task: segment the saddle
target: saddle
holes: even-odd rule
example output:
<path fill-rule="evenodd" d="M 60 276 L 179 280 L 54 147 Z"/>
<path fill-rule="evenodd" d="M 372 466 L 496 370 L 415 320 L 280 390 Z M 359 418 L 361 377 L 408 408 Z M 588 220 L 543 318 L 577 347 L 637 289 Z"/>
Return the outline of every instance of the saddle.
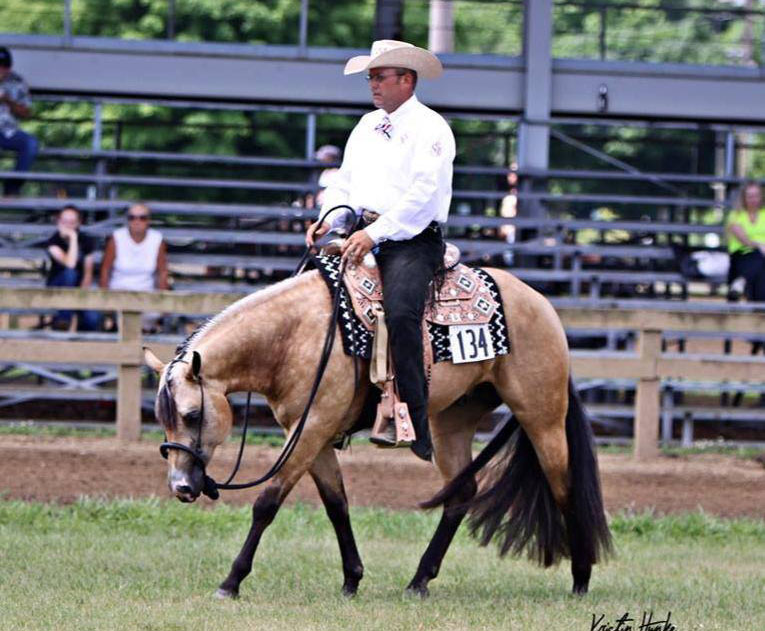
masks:
<path fill-rule="evenodd" d="M 453 362 L 458 363 L 494 358 L 489 324 L 501 304 L 479 272 L 459 263 L 460 251 L 452 244 L 447 244 L 444 256 L 445 275 L 441 284 L 435 289 L 433 298 L 426 305 L 422 329 L 426 380 L 430 383 L 433 361 L 432 335 L 431 330 L 434 326 L 446 329 L 452 346 Z M 394 369 L 391 359 L 384 313 L 383 289 L 379 270 L 373 255 L 369 252 L 359 265 L 349 265 L 344 276 L 344 283 L 354 311 L 358 319 L 373 336 L 370 376 L 371 381 L 382 390 L 381 398 L 371 436 L 371 441 L 381 446 L 397 447 L 410 445 L 416 438 L 407 405 L 399 399 Z"/>

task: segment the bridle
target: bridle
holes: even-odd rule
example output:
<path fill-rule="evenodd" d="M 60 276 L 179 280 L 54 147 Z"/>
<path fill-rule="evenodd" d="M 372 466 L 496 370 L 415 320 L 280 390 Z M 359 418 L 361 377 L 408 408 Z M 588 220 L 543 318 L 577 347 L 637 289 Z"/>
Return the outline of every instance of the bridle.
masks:
<path fill-rule="evenodd" d="M 242 435 L 237 460 L 231 473 L 224 483 L 218 483 L 206 473 L 207 462 L 201 441 L 205 415 L 205 393 L 201 371 L 201 358 L 195 350 L 192 356 L 192 373 L 199 385 L 200 393 L 200 417 L 196 440 L 193 448 L 184 444 L 165 440 L 159 447 L 161 456 L 167 460 L 170 449 L 185 452 L 193 458 L 195 464 L 201 467 L 203 478 L 203 494 L 214 500 L 219 499 L 219 490 L 237 490 L 255 487 L 273 478 L 281 469 L 292 454 L 303 430 L 329 360 L 334 342 L 342 294 L 345 290 L 342 281 L 346 264 L 344 259 L 340 266 L 330 320 L 314 382 L 306 405 L 294 432 L 288 438 L 277 460 L 265 474 L 255 480 L 245 483 L 232 483 L 240 467 L 247 435 L 251 397 L 248 391 Z M 332 212 L 341 208 L 354 210 L 346 204 L 329 209 L 318 221 L 323 221 Z M 307 250 L 294 275 L 302 271 L 309 250 Z M 358 369 L 354 360 L 354 373 Z M 189 363 L 185 360 L 176 359 L 182 363 Z"/>
<path fill-rule="evenodd" d="M 200 393 L 200 419 L 194 448 L 181 443 L 165 440 L 159 447 L 160 453 L 164 459 L 168 458 L 169 450 L 173 449 L 187 453 L 193 458 L 195 464 L 201 467 L 203 478 L 203 484 L 202 493 L 213 500 L 219 499 L 219 489 L 248 488 L 230 484 L 240 468 L 247 435 L 251 398 L 251 392 L 248 392 L 245 410 L 242 434 L 236 462 L 230 476 L 222 483 L 217 483 L 206 471 L 207 460 L 202 445 L 202 430 L 204 422 L 204 416 L 205 401 L 203 381 L 201 375 L 197 375 L 196 379 L 199 383 Z"/>

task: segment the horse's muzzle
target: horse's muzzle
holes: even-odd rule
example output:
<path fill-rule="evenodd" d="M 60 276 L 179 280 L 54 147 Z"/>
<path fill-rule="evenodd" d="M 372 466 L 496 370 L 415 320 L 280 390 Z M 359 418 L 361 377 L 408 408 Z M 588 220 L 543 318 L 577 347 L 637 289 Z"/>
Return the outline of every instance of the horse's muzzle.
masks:
<path fill-rule="evenodd" d="M 203 490 L 205 477 L 204 472 L 200 467 L 195 465 L 191 468 L 190 472 L 176 469 L 171 469 L 168 480 L 170 489 L 180 501 L 188 503 L 193 502 L 199 497 Z"/>

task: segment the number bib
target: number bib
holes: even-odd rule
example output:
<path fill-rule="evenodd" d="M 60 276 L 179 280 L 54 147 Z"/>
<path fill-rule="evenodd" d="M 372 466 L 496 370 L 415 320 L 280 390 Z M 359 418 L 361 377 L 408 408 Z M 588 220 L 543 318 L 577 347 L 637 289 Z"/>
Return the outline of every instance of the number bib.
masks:
<path fill-rule="evenodd" d="M 452 360 L 454 364 L 482 361 L 496 357 L 488 323 L 479 325 L 454 325 L 449 327 L 449 334 L 452 356 Z"/>

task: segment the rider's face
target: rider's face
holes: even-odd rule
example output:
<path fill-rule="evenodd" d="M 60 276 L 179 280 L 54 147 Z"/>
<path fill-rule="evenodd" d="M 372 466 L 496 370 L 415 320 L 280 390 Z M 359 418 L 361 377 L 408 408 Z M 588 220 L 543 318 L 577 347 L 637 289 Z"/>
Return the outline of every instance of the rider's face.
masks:
<path fill-rule="evenodd" d="M 401 69 L 383 67 L 371 69 L 368 75 L 368 80 L 372 96 L 373 104 L 389 113 L 394 111 L 411 96 L 413 91 L 411 74 L 397 74 L 403 72 Z"/>

